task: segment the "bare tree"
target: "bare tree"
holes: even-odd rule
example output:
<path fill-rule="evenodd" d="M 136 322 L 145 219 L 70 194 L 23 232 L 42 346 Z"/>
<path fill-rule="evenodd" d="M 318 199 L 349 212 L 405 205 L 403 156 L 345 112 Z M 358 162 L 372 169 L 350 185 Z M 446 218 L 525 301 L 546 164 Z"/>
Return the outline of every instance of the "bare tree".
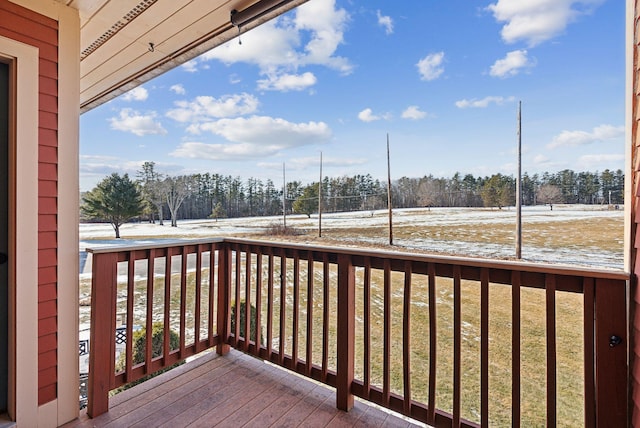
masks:
<path fill-rule="evenodd" d="M 548 184 L 540 186 L 537 192 L 537 200 L 542 203 L 549 204 L 551 211 L 553 208 L 553 203 L 559 203 L 564 202 L 564 200 L 561 189 L 557 186 Z"/>
<path fill-rule="evenodd" d="M 192 194 L 194 185 L 194 180 L 193 176 L 185 176 L 171 177 L 169 176 L 163 181 L 164 193 L 171 215 L 171 227 L 177 227 L 177 214 L 178 210 L 186 198 Z"/>

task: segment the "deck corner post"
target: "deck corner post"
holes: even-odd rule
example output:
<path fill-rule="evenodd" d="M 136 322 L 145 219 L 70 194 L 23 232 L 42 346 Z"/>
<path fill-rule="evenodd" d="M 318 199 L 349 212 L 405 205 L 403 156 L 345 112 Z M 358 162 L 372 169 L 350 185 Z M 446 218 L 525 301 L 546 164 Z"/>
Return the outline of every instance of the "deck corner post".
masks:
<path fill-rule="evenodd" d="M 337 350 L 336 403 L 338 409 L 348 411 L 354 406 L 354 396 L 350 390 L 354 379 L 354 356 L 355 322 L 355 270 L 350 256 L 346 254 L 339 254 L 338 259 L 337 310 Z"/>
<path fill-rule="evenodd" d="M 114 375 L 115 355 L 115 322 L 117 279 L 117 253 L 99 254 L 93 253 L 91 305 L 90 336 L 92 340 L 90 344 L 89 363 L 87 413 L 91 419 L 109 411 L 109 393 Z"/>
<path fill-rule="evenodd" d="M 626 426 L 628 421 L 627 407 L 628 391 L 628 367 L 627 360 L 629 348 L 626 317 L 620 315 L 626 313 L 626 282 L 603 279 L 596 279 L 595 296 L 595 348 L 596 356 L 595 360 L 596 412 L 596 426 Z"/>
<path fill-rule="evenodd" d="M 219 343 L 216 348 L 216 353 L 220 355 L 225 355 L 229 353 L 230 349 L 228 342 L 230 331 L 230 302 L 231 272 L 232 268 L 231 263 L 231 250 L 229 244 L 223 243 L 218 253 L 218 293 L 217 316 L 217 334 L 219 338 Z"/>

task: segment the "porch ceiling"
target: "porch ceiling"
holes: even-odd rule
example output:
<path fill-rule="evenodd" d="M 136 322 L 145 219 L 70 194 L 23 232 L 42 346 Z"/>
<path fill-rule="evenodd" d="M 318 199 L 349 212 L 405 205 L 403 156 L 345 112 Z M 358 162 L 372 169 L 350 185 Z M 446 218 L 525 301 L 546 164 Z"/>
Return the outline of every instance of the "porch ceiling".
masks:
<path fill-rule="evenodd" d="M 235 9 L 241 11 L 257 3 L 257 0 L 56 0 L 59 2 L 79 10 L 81 22 L 81 59 L 80 106 L 83 113 L 221 44 L 237 35 L 239 30 L 230 23 L 230 12 Z M 254 22 L 243 26 L 244 32 L 303 3 L 308 0 L 283 0 L 273 2 L 274 8 Z"/>

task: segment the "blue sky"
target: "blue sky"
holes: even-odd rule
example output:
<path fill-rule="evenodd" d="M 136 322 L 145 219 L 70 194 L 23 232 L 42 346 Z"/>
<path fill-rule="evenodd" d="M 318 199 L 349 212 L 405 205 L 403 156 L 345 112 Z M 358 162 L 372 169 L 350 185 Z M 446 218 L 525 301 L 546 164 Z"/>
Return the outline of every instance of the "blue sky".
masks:
<path fill-rule="evenodd" d="M 325 176 L 365 174 L 386 179 L 386 135 L 390 140 L 392 177 L 450 176 L 457 172 L 479 176 L 516 173 L 516 122 L 518 101 L 522 102 L 523 171 L 532 173 L 565 169 L 597 171 L 624 168 L 625 1 L 616 0 L 403 0 L 389 1 L 311 0 L 300 8 L 249 32 L 205 54 L 81 116 L 80 151 L 80 190 L 88 190 L 111 172 L 135 174 L 144 161 L 154 161 L 159 172 L 172 175 L 206 172 L 281 182 L 283 162 L 289 180 L 318 181 L 320 152 Z"/>

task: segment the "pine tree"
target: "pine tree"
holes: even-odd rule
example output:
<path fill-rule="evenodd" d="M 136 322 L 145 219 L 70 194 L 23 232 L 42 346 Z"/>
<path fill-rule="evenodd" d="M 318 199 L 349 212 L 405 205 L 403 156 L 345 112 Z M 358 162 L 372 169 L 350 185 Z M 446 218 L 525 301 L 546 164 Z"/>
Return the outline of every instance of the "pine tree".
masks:
<path fill-rule="evenodd" d="M 83 214 L 90 219 L 102 220 L 110 222 L 114 229 L 116 238 L 120 238 L 120 226 L 130 219 L 141 214 L 143 210 L 143 203 L 141 195 L 137 185 L 129 179 L 128 174 L 124 174 L 122 177 L 115 172 L 108 177 L 104 179 L 93 189 L 84 196 L 83 204 L 81 208 Z"/>
<path fill-rule="evenodd" d="M 293 203 L 292 208 L 293 212 L 307 215 L 308 218 L 310 218 L 312 213 L 317 212 L 318 208 L 318 183 L 314 183 L 307 186 L 303 189 L 302 194 L 298 196 Z"/>

